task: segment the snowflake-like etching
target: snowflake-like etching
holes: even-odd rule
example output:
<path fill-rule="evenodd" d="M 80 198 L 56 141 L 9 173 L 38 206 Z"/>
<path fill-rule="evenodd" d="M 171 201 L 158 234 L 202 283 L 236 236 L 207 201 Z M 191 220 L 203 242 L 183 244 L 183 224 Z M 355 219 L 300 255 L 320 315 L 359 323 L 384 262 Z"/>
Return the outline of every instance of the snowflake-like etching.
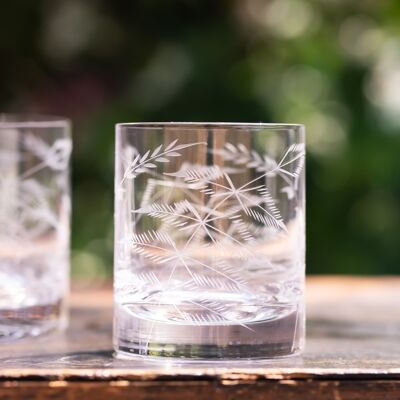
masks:
<path fill-rule="evenodd" d="M 229 292 L 245 292 L 249 289 L 246 280 L 230 256 L 256 264 L 262 258 L 264 268 L 273 270 L 274 266 L 268 258 L 260 252 L 260 244 L 267 239 L 287 235 L 288 230 L 276 200 L 269 190 L 269 180 L 281 179 L 281 196 L 285 196 L 288 202 L 295 201 L 304 162 L 304 144 L 290 145 L 278 160 L 249 149 L 242 144 L 226 143 L 223 149 L 207 151 L 223 160 L 217 165 L 198 165 L 185 162 L 174 172 L 158 172 L 157 163 L 170 163 L 171 157 L 181 157 L 181 150 L 196 146 L 206 147 L 207 143 L 180 144 L 175 140 L 164 148 L 160 146 L 141 155 L 132 147 L 128 147 L 124 155 L 125 166 L 122 180 L 117 188 L 117 200 L 127 205 L 128 217 L 136 224 L 143 218 L 151 219 L 150 225 L 157 228 L 137 233 L 134 225 L 129 227 L 130 233 L 123 240 L 130 252 L 148 259 L 150 263 L 166 265 L 170 268 L 168 279 L 162 279 L 153 272 L 133 273 L 135 282 L 140 287 L 150 285 L 154 293 L 167 292 L 171 289 L 206 291 L 217 289 Z M 187 300 L 193 305 L 208 312 L 209 323 L 241 323 L 226 316 L 223 302 L 199 298 L 195 301 Z M 136 178 L 143 173 L 148 174 L 140 204 L 133 208 L 130 190 L 125 190 L 126 181 Z M 197 317 L 181 310 L 175 305 L 176 310 L 184 321 L 194 324 L 205 323 Z M 239 175 L 250 171 L 253 178 L 237 185 Z M 174 280 L 177 269 L 187 276 L 186 280 Z M 151 294 L 146 300 L 152 302 Z"/>

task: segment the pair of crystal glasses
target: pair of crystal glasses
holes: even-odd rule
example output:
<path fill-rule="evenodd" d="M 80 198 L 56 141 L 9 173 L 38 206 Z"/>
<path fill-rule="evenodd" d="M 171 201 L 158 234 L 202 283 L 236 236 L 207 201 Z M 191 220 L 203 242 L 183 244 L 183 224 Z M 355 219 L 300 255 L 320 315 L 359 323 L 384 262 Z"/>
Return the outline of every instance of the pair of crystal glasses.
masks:
<path fill-rule="evenodd" d="M 115 187 L 114 308 L 114 347 L 117 355 L 130 358 L 145 357 L 156 359 L 168 358 L 217 360 L 271 358 L 298 354 L 304 346 L 304 277 L 305 273 L 304 180 L 304 126 L 294 124 L 231 123 L 122 123 L 116 125 Z M 59 118 L 0 115 L 0 346 L 11 340 L 64 328 L 67 324 L 66 300 L 69 289 L 70 186 L 69 181 L 69 162 L 72 149 L 70 121 Z"/>

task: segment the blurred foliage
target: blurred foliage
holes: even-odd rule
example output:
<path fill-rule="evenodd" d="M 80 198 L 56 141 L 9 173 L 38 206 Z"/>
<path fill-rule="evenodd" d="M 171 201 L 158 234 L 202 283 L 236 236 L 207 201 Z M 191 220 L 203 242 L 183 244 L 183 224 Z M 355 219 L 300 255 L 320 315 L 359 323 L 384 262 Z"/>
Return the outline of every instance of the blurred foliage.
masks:
<path fill-rule="evenodd" d="M 307 176 L 307 269 L 313 273 L 400 273 L 400 173 L 400 1 L 366 0 L 359 2 L 340 0 L 197 0 L 137 0 L 133 1 L 79 0 L 14 0 L 3 3 L 0 15 L 0 108 L 5 111 L 51 113 L 69 116 L 74 123 L 73 195 L 73 270 L 77 276 L 109 276 L 112 268 L 113 158 L 115 123 L 133 121 L 231 121 L 297 122 L 306 124 L 308 145 Z"/>

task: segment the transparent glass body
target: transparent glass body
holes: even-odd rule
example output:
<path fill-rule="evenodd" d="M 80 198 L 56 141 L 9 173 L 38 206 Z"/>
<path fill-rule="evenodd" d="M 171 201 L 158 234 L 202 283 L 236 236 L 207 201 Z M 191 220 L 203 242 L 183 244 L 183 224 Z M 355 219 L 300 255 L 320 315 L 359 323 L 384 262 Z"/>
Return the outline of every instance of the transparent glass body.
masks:
<path fill-rule="evenodd" d="M 69 279 L 69 243 L 70 223 L 69 160 L 72 147 L 69 121 L 54 118 L 7 115 L 0 114 L 0 342 L 27 336 L 34 336 L 66 325 L 65 303 Z"/>
<path fill-rule="evenodd" d="M 220 360 L 282 357 L 298 353 L 304 344 L 304 277 L 305 273 L 304 186 L 304 129 L 302 125 L 169 123 L 163 124 L 117 124 L 116 135 L 115 211 L 114 344 L 117 355 L 128 357 L 147 356 L 156 359 L 167 357 L 197 360 Z"/>

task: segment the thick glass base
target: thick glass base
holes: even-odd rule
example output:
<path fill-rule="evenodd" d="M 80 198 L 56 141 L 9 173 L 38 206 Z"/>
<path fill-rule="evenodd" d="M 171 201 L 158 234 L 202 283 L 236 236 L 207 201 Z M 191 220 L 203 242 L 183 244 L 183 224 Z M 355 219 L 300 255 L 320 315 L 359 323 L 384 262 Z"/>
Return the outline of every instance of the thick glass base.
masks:
<path fill-rule="evenodd" d="M 297 354 L 302 351 L 304 330 L 303 313 L 296 308 L 266 320 L 260 320 L 253 322 L 248 321 L 244 324 L 237 323 L 223 324 L 208 324 L 203 321 L 196 325 L 186 324 L 176 324 L 144 319 L 131 313 L 127 313 L 117 307 L 115 326 L 119 328 L 115 331 L 114 344 L 117 357 L 128 358 L 135 358 L 142 357 L 155 360 L 169 358 L 197 361 L 206 360 L 273 359 Z"/>
<path fill-rule="evenodd" d="M 66 325 L 66 321 L 64 309 L 61 300 L 54 304 L 40 305 L 15 309 L 0 309 L 0 343 L 14 340 L 26 337 L 31 337 L 40 335 L 55 330 L 62 330 Z"/>
<path fill-rule="evenodd" d="M 139 343 L 133 343 L 129 342 L 125 347 L 122 342 L 116 350 L 116 357 L 123 359 L 147 358 L 147 360 L 158 361 L 164 360 L 167 358 L 171 358 L 189 361 L 205 361 L 214 360 L 219 361 L 267 359 L 279 358 L 298 355 L 302 349 L 298 348 L 294 349 L 289 345 L 284 343 L 275 345 L 231 345 L 223 347 L 212 345 L 203 345 L 199 346 L 189 345 L 162 344 L 150 343 L 148 349 L 144 349 Z"/>

